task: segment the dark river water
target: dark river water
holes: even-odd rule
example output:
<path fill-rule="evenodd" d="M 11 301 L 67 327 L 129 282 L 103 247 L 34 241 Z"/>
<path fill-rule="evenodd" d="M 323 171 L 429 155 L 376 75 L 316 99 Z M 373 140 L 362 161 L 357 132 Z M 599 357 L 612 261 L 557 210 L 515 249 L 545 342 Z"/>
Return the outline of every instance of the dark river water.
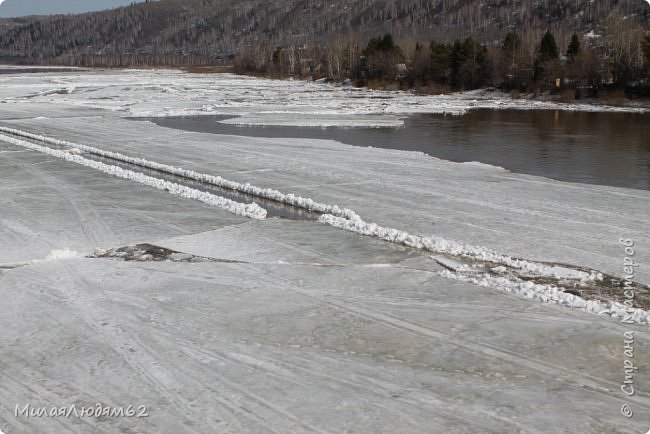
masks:
<path fill-rule="evenodd" d="M 475 161 L 503 167 L 513 172 L 537 175 L 565 181 L 616 186 L 650 190 L 650 114 L 618 113 L 592 113 L 545 110 L 520 111 L 514 110 L 474 110 L 463 116 L 419 115 L 408 118 L 403 128 L 328 128 L 272 126 L 257 127 L 224 125 L 216 122 L 224 117 L 207 116 L 146 119 L 159 125 L 183 130 L 256 137 L 277 137 L 331 139 L 357 146 L 369 146 L 405 150 L 420 151 L 439 158 L 458 162 Z"/>

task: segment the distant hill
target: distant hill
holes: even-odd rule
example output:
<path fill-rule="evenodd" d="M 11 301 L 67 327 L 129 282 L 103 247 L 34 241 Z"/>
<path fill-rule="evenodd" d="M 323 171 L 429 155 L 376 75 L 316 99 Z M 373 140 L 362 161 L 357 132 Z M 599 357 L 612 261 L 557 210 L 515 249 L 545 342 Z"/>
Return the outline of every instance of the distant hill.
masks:
<path fill-rule="evenodd" d="M 174 59 L 191 59 L 186 62 L 210 63 L 233 57 L 241 47 L 262 44 L 270 46 L 312 46 L 331 42 L 337 38 L 353 38 L 364 44 L 370 37 L 391 32 L 398 43 L 408 40 L 431 41 L 446 41 L 469 36 L 492 47 L 498 46 L 509 31 L 519 32 L 523 43 L 533 47 L 547 29 L 552 31 L 561 47 L 566 47 L 573 31 L 586 38 L 596 38 L 605 31 L 606 24 L 612 16 L 626 17 L 627 22 L 646 31 L 650 28 L 650 6 L 643 0 L 421 0 L 327 0 L 162 0 L 158 2 L 141 3 L 113 10 L 72 16 L 48 16 L 0 20 L 0 60 L 7 62 L 72 62 L 82 56 L 123 56 L 124 60 L 136 55 L 158 56 L 164 62 Z M 25 0 L 7 0 L 5 5 L 22 4 Z"/>
<path fill-rule="evenodd" d="M 102 10 L 115 8 L 131 4 L 134 0 L 95 0 L 91 1 L 85 0 L 4 0 L 0 5 L 0 17 L 19 17 L 33 15 L 68 14 Z"/>

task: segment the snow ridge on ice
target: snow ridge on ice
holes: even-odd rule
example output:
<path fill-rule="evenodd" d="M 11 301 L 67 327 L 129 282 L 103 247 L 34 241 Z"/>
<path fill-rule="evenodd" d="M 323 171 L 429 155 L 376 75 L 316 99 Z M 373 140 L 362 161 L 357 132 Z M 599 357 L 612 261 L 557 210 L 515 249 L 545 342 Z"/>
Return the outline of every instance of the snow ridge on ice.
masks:
<path fill-rule="evenodd" d="M 160 171 L 220 187 L 275 201 L 296 207 L 305 209 L 319 213 L 328 214 L 348 219 L 360 218 L 356 213 L 348 209 L 342 209 L 336 205 L 330 205 L 316 202 L 309 198 L 305 198 L 291 194 L 285 194 L 273 189 L 264 189 L 245 183 L 245 184 L 225 179 L 220 176 L 209 175 L 140 158 L 136 158 L 115 152 L 107 151 L 94 147 L 65 141 L 10 128 L 0 127 L 0 132 L 4 132 L 59 146 L 64 146 L 100 156 L 154 170 Z M 66 151 L 57 151 L 64 154 L 69 155 Z"/>
<path fill-rule="evenodd" d="M 50 148 L 0 134 L 0 139 L 19 146 L 53 156 L 57 158 L 97 170 L 116 177 L 133 181 L 150 187 L 169 192 L 170 194 L 199 201 L 209 205 L 219 207 L 237 215 L 258 219 L 264 219 L 268 212 L 255 203 L 244 204 L 206 192 L 163 180 L 140 173 L 88 159 L 74 153 Z M 84 146 L 80 145 L 76 147 L 83 150 Z"/>

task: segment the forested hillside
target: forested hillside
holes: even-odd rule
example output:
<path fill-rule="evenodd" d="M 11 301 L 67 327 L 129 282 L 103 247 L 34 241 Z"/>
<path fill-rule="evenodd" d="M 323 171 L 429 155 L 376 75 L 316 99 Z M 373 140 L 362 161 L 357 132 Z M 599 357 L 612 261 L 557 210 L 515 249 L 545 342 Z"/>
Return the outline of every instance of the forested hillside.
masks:
<path fill-rule="evenodd" d="M 516 71 L 505 71 L 503 64 L 539 73 L 539 50 L 542 37 L 548 30 L 558 51 L 556 58 L 562 59 L 575 33 L 581 53 L 587 51 L 590 63 L 595 57 L 602 65 L 590 67 L 603 73 L 609 64 L 626 63 L 625 68 L 635 70 L 636 74 L 624 74 L 627 81 L 641 77 L 646 59 L 643 49 L 650 23 L 650 6 L 643 0 L 365 0 L 242 0 L 162 0 L 157 2 L 140 3 L 110 11 L 70 16 L 31 17 L 0 21 L 0 61 L 15 63 L 45 63 L 100 66 L 165 65 L 210 65 L 236 61 L 240 70 L 285 75 L 298 75 L 317 72 L 337 79 L 352 75 L 373 77 L 373 64 L 359 64 L 359 58 L 368 54 L 381 55 L 383 63 L 404 64 L 411 71 L 418 68 L 431 68 L 431 58 L 437 55 L 452 56 L 454 40 L 466 44 L 462 54 L 456 46 L 456 55 L 473 56 L 474 69 L 487 67 L 479 62 L 480 58 L 490 62 L 491 76 L 485 79 L 494 82 L 494 75 L 514 77 Z M 369 53 L 367 45 L 370 38 L 390 34 L 397 49 Z M 452 73 L 443 71 L 441 79 L 453 85 Z M 418 77 L 424 81 L 436 79 L 434 71 Z M 462 87 L 474 87 L 484 80 L 470 80 Z M 510 47 L 503 47 L 507 35 L 512 38 Z M 621 74 L 613 73 L 614 80 Z"/>
<path fill-rule="evenodd" d="M 543 32 L 550 28 L 561 46 L 567 44 L 572 33 L 602 32 L 609 16 L 617 13 L 623 16 L 635 15 L 633 20 L 645 29 L 649 28 L 650 7 L 643 0 L 580 0 L 570 1 L 548 0 L 329 0 L 287 0 L 279 1 L 257 0 L 163 0 L 159 2 L 142 3 L 110 11 L 72 16 L 35 17 L 0 21 L 0 57 L 33 61 L 41 61 L 67 55 L 144 53 L 155 54 L 194 54 L 215 58 L 232 55 L 243 45 L 263 42 L 272 46 L 324 44 L 340 35 L 348 36 L 351 31 L 364 42 L 373 36 L 390 32 L 398 41 L 405 38 L 446 41 L 472 36 L 480 42 L 498 44 L 504 35 L 511 30 L 521 31 L 523 41 L 536 43 Z"/>

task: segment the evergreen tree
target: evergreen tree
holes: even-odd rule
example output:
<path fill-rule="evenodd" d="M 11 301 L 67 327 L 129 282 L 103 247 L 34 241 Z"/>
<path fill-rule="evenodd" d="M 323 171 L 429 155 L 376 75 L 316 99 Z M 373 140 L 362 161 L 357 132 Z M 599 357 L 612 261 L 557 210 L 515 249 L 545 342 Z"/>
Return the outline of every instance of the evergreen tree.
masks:
<path fill-rule="evenodd" d="M 580 55 L 581 51 L 581 45 L 577 34 L 575 33 L 571 36 L 571 40 L 566 53 L 567 58 L 571 64 L 572 63 L 575 62 L 576 58 Z"/>
<path fill-rule="evenodd" d="M 387 53 L 397 51 L 399 48 L 395 45 L 394 40 L 391 34 L 387 34 L 382 38 L 379 37 L 370 39 L 367 47 L 364 51 L 364 55 L 371 56 L 379 52 Z"/>
<path fill-rule="evenodd" d="M 387 80 L 391 80 L 395 78 L 397 74 L 397 64 L 403 62 L 403 56 L 401 48 L 395 44 L 392 35 L 386 34 L 383 38 L 379 37 L 370 39 L 367 48 L 363 51 L 363 55 L 367 58 L 368 72 L 368 78 L 379 78 Z"/>
<path fill-rule="evenodd" d="M 452 59 L 453 45 L 448 43 L 439 43 L 432 41 L 430 45 L 431 57 L 430 75 L 433 80 L 440 83 L 447 84 L 451 81 L 451 77 Z"/>
<path fill-rule="evenodd" d="M 487 48 L 477 42 L 472 38 L 468 36 L 462 43 L 458 40 L 454 43 L 450 53 L 451 77 L 451 83 L 453 87 L 460 89 L 472 89 L 488 83 L 490 79 L 491 70 Z"/>
<path fill-rule="evenodd" d="M 559 58 L 559 54 L 556 42 L 554 36 L 548 30 L 544 35 L 541 41 L 540 49 L 539 54 L 539 59 L 541 62 L 545 62 L 557 59 Z"/>

